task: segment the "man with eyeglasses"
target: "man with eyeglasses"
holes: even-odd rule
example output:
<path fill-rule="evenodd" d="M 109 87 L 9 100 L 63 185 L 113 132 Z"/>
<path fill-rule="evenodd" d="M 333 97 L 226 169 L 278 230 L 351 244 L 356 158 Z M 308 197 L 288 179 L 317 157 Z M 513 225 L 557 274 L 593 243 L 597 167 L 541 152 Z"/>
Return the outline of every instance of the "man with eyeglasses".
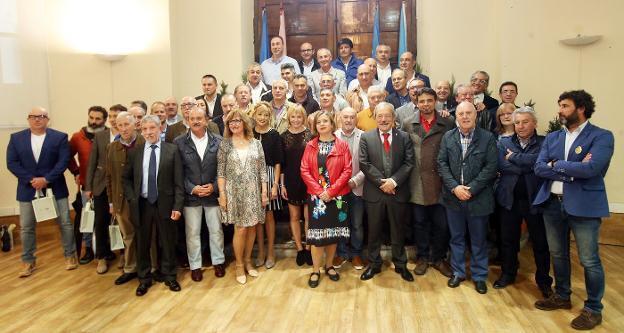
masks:
<path fill-rule="evenodd" d="M 494 132 L 496 124 L 495 117 L 496 119 L 496 110 L 499 104 L 498 100 L 486 94 L 490 78 L 488 73 L 479 69 L 471 75 L 470 83 L 473 93 L 473 102 L 478 113 L 486 110 L 490 115 L 490 119 L 491 121 L 488 129 Z"/>
<path fill-rule="evenodd" d="M 303 42 L 300 47 L 301 60 L 298 61 L 299 68 L 301 73 L 308 76 L 314 71 L 321 67 L 320 65 L 314 56 L 315 51 L 311 43 L 307 42 Z"/>
<path fill-rule="evenodd" d="M 19 277 L 29 277 L 35 269 L 36 261 L 35 253 L 36 247 L 35 224 L 35 216 L 32 204 L 36 192 L 44 192 L 50 188 L 55 198 L 58 216 L 56 220 L 60 228 L 65 260 L 65 266 L 67 270 L 77 269 L 76 247 L 72 224 L 70 220 L 68 200 L 68 189 L 63 173 L 67 168 L 70 157 L 70 148 L 67 134 L 47 127 L 49 120 L 48 113 L 43 107 L 34 107 L 27 116 L 29 128 L 12 134 L 7 149 L 7 168 L 18 178 L 17 193 L 17 199 L 20 211 L 20 230 L 23 249 L 21 259 L 23 264 Z"/>
<path fill-rule="evenodd" d="M 181 135 L 186 133 L 190 127 L 189 116 L 190 112 L 195 105 L 196 107 L 196 99 L 190 96 L 186 96 L 182 98 L 181 106 L 183 118 L 182 121 L 168 127 L 167 131 L 165 135 L 165 142 L 173 143 L 174 139 Z M 219 127 L 212 121 L 208 121 L 208 131 L 215 134 L 219 134 Z M 221 110 L 221 104 L 220 107 Z"/>

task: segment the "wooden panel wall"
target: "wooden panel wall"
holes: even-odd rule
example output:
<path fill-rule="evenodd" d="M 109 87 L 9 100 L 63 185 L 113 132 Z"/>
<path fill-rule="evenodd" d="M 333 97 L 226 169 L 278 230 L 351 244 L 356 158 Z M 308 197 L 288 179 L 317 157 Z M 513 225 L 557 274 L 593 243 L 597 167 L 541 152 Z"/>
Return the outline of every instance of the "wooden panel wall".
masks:
<path fill-rule="evenodd" d="M 337 54 L 336 43 L 340 38 L 349 37 L 354 41 L 354 52 L 362 59 L 368 57 L 371 53 L 374 10 L 377 0 L 284 0 L 283 4 L 285 9 L 288 55 L 296 59 L 300 59 L 299 48 L 300 44 L 306 41 L 311 42 L 315 49 L 322 47 L 329 48 L 334 56 Z M 379 2 L 380 8 L 380 40 L 392 48 L 392 59 L 396 62 L 398 43 L 400 11 L 402 0 L 384 0 Z M 262 8 L 266 7 L 268 19 L 269 36 L 277 35 L 279 31 L 279 20 L 280 0 L 255 0 L 254 34 L 255 46 L 255 58 L 258 59 Z M 408 49 L 416 52 L 416 0 L 406 0 L 406 11 L 408 39 Z"/>

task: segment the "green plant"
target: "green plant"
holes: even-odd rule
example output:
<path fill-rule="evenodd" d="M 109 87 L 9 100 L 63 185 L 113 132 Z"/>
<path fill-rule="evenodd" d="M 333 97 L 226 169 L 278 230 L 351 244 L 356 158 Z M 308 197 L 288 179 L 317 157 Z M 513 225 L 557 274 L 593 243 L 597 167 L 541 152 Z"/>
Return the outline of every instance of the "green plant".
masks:
<path fill-rule="evenodd" d="M 248 81 L 247 76 L 247 72 L 245 71 L 243 71 L 241 75 L 241 80 L 245 85 Z"/>
<path fill-rule="evenodd" d="M 419 62 L 416 62 L 416 63 L 413 68 L 416 73 L 424 74 L 426 73 L 423 73 L 423 69 Z"/>
<path fill-rule="evenodd" d="M 227 94 L 227 92 L 228 84 L 224 81 L 222 80 L 220 84 L 221 89 L 220 93 L 222 96 L 226 94 Z"/>
<path fill-rule="evenodd" d="M 449 85 L 450 91 L 449 95 L 448 100 L 452 100 L 451 101 L 455 99 L 454 89 L 455 83 L 456 85 L 456 80 L 454 76 L 452 73 L 451 78 L 449 81 Z"/>
<path fill-rule="evenodd" d="M 534 107 L 536 103 L 531 100 L 533 99 L 528 100 L 530 101 L 524 103 L 524 106 L 528 106 L 532 108 L 534 108 Z"/>
<path fill-rule="evenodd" d="M 551 120 L 550 120 L 548 124 L 548 128 L 546 132 L 547 134 L 550 133 L 560 130 L 562 128 L 562 124 L 560 123 L 559 118 L 560 117 L 556 116 Z"/>

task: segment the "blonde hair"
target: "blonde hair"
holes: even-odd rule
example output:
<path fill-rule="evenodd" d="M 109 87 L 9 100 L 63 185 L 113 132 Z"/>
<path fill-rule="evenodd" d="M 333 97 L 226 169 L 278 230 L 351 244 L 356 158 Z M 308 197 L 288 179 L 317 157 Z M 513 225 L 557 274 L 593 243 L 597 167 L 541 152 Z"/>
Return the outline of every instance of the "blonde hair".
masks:
<path fill-rule="evenodd" d="M 291 126 L 290 119 L 291 116 L 297 114 L 301 114 L 303 118 L 304 125 L 304 127 L 306 122 L 307 114 L 305 110 L 302 105 L 298 104 L 288 106 L 287 111 L 287 121 L 289 126 Z"/>
<path fill-rule="evenodd" d="M 232 138 L 232 133 L 229 127 L 229 122 L 237 116 L 242 120 L 243 129 L 245 138 L 249 140 L 253 138 L 253 131 L 249 117 L 242 111 L 237 108 L 228 113 L 224 121 L 224 138 Z"/>
<path fill-rule="evenodd" d="M 254 105 L 252 110 L 250 116 L 253 121 L 255 127 L 255 119 L 256 115 L 264 111 L 266 111 L 269 115 L 269 128 L 273 128 L 275 124 L 275 118 L 274 113 L 272 107 L 269 103 L 265 101 L 261 101 Z"/>
<path fill-rule="evenodd" d="M 501 104 L 500 104 L 496 111 L 495 122 L 496 122 L 496 126 L 495 131 L 499 134 L 503 134 L 505 131 L 505 129 L 501 122 L 500 117 L 502 115 L 503 111 L 507 109 L 511 110 L 512 115 L 516 108 L 514 104 L 512 103 L 503 103 Z"/>

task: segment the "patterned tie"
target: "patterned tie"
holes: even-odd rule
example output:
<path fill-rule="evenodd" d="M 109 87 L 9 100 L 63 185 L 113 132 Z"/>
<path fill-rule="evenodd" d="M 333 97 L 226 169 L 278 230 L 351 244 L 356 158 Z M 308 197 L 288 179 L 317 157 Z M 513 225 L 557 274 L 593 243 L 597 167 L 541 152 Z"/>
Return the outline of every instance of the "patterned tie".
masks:
<path fill-rule="evenodd" d="M 389 137 L 389 132 L 388 134 L 387 132 L 382 134 L 384 138 L 384 143 L 383 141 L 384 149 L 385 153 L 389 153 L 390 151 L 390 144 L 388 139 Z"/>
<path fill-rule="evenodd" d="M 152 149 L 149 162 L 148 177 L 148 188 L 147 199 L 149 203 L 154 204 L 157 200 L 158 196 L 157 183 L 157 172 L 156 155 L 155 151 L 158 146 L 155 144 L 150 145 L 151 149 Z"/>

